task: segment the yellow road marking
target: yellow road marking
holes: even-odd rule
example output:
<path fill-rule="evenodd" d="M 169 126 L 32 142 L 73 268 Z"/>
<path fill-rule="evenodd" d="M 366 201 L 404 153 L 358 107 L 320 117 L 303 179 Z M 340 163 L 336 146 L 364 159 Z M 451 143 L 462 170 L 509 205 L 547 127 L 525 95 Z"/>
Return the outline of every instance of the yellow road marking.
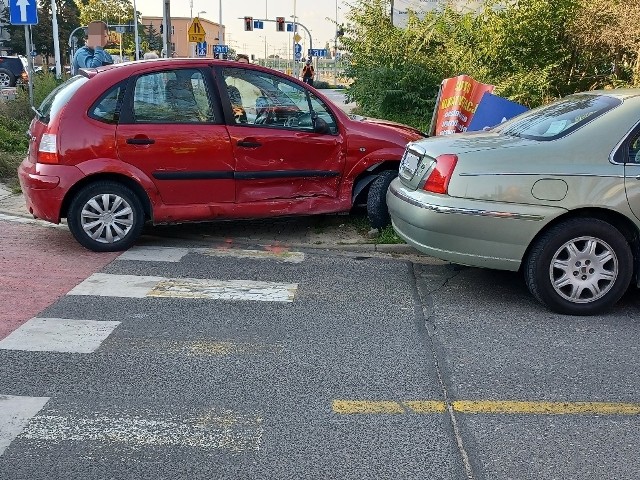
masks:
<path fill-rule="evenodd" d="M 339 400 L 333 400 L 333 412 L 340 414 L 401 414 L 405 413 L 405 410 L 400 403 L 393 401 L 361 401 Z"/>
<path fill-rule="evenodd" d="M 441 401 L 406 401 L 402 403 L 407 406 L 412 412 L 421 414 L 428 413 L 444 413 L 446 410 L 446 406 L 445 402 Z"/>
<path fill-rule="evenodd" d="M 578 402 L 521 401 L 486 401 L 480 400 L 468 401 L 452 401 L 451 406 L 454 411 L 467 414 L 519 414 L 554 415 L 640 415 L 640 403 Z M 333 412 L 337 414 L 394 414 L 413 413 L 422 414 L 446 412 L 446 404 L 442 401 L 425 400 L 411 401 L 377 401 L 355 400 L 334 400 L 332 404 Z"/>
<path fill-rule="evenodd" d="M 583 402 L 559 402 L 537 401 L 454 401 L 452 404 L 454 410 L 463 413 L 470 413 L 474 414 L 487 413 L 512 414 L 548 414 L 557 415 L 578 414 L 623 415 L 635 415 L 640 414 L 640 404 L 632 403 Z"/>

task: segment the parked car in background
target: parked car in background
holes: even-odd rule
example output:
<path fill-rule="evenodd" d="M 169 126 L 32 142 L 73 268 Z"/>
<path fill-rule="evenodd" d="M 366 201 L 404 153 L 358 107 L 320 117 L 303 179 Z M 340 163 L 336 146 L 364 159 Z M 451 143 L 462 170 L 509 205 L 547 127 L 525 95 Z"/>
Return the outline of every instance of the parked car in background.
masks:
<path fill-rule="evenodd" d="M 207 59 L 157 59 L 84 70 L 55 89 L 43 102 L 29 128 L 30 150 L 18 173 L 29 211 L 36 217 L 57 223 L 65 216 L 71 232 L 82 245 L 94 251 L 124 250 L 134 243 L 146 221 L 160 223 L 347 212 L 356 204 L 365 202 L 372 223 L 379 226 L 389 221 L 385 193 L 396 172 L 406 144 L 425 135 L 411 127 L 382 121 L 351 118 L 315 89 L 284 74 L 255 65 Z"/>
<path fill-rule="evenodd" d="M 0 56 L 0 88 L 13 87 L 20 84 L 24 84 L 28 83 L 28 64 L 26 58 L 19 56 Z"/>
<path fill-rule="evenodd" d="M 546 106 L 527 112 L 488 131 L 431 138 L 409 144 L 403 157 L 398 178 L 392 182 L 387 197 L 393 227 L 402 238 L 424 253 L 459 264 L 522 272 L 532 294 L 552 310 L 566 314 L 587 315 L 604 311 L 618 301 L 628 288 L 633 278 L 637 284 L 640 256 L 640 89 L 595 91 L 572 95 Z"/>

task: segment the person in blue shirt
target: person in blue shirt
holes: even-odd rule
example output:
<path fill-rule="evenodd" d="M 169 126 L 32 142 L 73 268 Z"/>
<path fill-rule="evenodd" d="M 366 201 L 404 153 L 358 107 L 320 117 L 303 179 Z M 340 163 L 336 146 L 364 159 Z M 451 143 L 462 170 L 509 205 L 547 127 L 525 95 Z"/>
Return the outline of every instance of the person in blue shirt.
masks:
<path fill-rule="evenodd" d="M 107 25 L 103 22 L 92 22 L 89 26 L 89 33 L 84 46 L 79 48 L 74 55 L 72 66 L 73 74 L 76 74 L 80 68 L 95 68 L 104 65 L 108 65 L 114 63 L 110 54 L 102 48 L 108 43 L 108 34 Z M 96 26 L 95 24 L 101 24 Z"/>

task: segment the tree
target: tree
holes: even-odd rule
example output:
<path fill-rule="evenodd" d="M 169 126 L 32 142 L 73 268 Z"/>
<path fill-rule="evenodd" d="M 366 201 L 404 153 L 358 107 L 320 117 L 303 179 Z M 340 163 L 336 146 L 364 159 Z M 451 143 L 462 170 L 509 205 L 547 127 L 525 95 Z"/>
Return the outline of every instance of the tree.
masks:
<path fill-rule="evenodd" d="M 390 5 L 388 0 L 359 0 L 351 9 L 347 16 L 349 23 L 344 30 L 344 34 L 341 38 L 341 46 L 348 51 L 351 57 L 351 62 L 346 70 L 346 75 L 353 80 L 348 91 L 349 97 L 357 102 L 365 114 L 410 123 L 426 129 L 429 122 L 441 76 L 436 64 L 429 58 L 418 55 L 414 42 L 415 38 L 409 31 L 396 28 L 392 25 L 388 14 Z"/>
<path fill-rule="evenodd" d="M 608 60 L 607 70 L 603 71 L 604 76 L 609 78 L 611 86 L 628 81 L 636 86 L 640 86 L 640 3 L 615 0 L 581 0 L 580 9 L 568 28 L 575 44 L 584 50 L 588 50 Z"/>

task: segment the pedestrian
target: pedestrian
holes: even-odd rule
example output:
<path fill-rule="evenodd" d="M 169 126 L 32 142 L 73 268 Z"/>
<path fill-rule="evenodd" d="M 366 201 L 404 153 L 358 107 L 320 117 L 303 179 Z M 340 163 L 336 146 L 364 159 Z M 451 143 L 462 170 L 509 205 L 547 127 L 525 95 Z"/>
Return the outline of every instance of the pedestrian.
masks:
<path fill-rule="evenodd" d="M 312 64 L 312 60 L 308 59 L 302 71 L 302 74 L 303 82 L 313 86 L 314 68 Z"/>
<path fill-rule="evenodd" d="M 93 21 L 88 26 L 88 34 L 85 40 L 85 45 L 79 48 L 74 55 L 72 65 L 73 74 L 76 74 L 80 68 L 95 68 L 104 65 L 108 65 L 114 63 L 113 59 L 109 53 L 104 50 L 104 46 L 108 43 L 108 31 L 107 26 L 104 22 L 98 21 Z"/>

